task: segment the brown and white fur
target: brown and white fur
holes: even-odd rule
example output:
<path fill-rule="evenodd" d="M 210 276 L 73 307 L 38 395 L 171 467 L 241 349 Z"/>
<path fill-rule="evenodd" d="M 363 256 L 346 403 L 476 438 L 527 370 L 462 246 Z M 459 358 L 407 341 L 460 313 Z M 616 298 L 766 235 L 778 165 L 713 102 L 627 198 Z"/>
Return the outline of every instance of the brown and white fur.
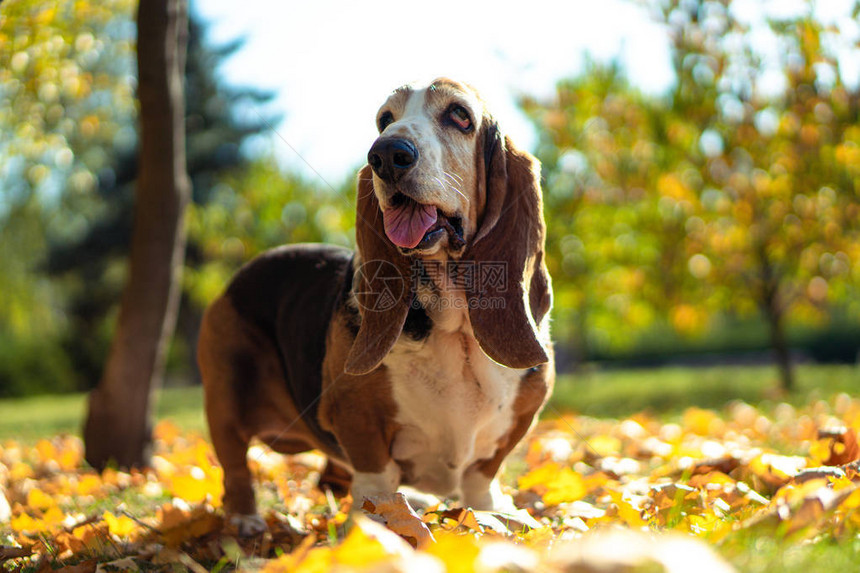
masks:
<path fill-rule="evenodd" d="M 481 509 L 512 509 L 511 500 L 502 494 L 496 475 L 504 459 L 530 428 L 551 389 L 554 377 L 552 346 L 549 337 L 550 281 L 543 259 L 545 232 L 537 161 L 505 138 L 473 88 L 442 78 L 425 87 L 404 87 L 394 91 L 376 115 L 380 133 L 357 180 L 356 252 L 323 245 L 288 245 L 265 253 L 239 270 L 225 293 L 206 310 L 197 353 L 205 388 L 207 415 L 213 443 L 225 475 L 225 506 L 245 535 L 262 530 L 246 459 L 249 442 L 254 435 L 283 454 L 317 448 L 330 458 L 320 482 L 336 489 L 350 487 L 356 509 L 366 495 L 393 493 L 401 484 L 442 497 L 458 497 L 462 504 Z M 396 246 L 386 233 L 383 214 L 406 201 L 436 209 L 437 222 L 414 247 Z M 482 280 L 483 264 L 502 269 L 501 279 Z"/>

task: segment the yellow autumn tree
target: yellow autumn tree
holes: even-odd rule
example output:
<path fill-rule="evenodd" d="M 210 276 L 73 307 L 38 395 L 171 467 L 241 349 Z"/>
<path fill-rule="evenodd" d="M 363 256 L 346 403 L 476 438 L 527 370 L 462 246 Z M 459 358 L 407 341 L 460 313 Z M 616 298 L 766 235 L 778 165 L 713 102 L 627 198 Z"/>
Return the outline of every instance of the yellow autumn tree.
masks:
<path fill-rule="evenodd" d="M 788 322 L 822 323 L 835 314 L 860 315 L 857 292 L 860 255 L 858 167 L 858 88 L 846 85 L 838 54 L 857 49 L 837 28 L 818 21 L 813 8 L 786 20 L 755 23 L 757 33 L 767 32 L 779 48 L 781 60 L 765 62 L 751 38 L 751 24 L 739 21 L 730 1 L 678 1 L 649 5 L 669 33 L 676 82 L 666 96 L 648 97 L 630 86 L 617 66 L 591 65 L 581 78 L 560 82 L 553 101 L 526 100 L 522 104 L 541 130 L 539 153 L 546 171 L 550 262 L 554 272 L 558 301 L 557 334 L 579 341 L 580 348 L 630 341 L 661 321 L 685 336 L 703 331 L 714 314 L 760 315 L 766 325 L 784 388 L 791 389 L 793 378 L 786 332 Z"/>

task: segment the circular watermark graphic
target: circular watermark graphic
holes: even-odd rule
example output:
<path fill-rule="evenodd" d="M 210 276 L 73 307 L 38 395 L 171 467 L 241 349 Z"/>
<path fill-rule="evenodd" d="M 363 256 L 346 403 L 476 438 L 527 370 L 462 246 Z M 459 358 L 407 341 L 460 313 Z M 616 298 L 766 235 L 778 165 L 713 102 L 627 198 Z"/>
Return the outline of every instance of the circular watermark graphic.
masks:
<path fill-rule="evenodd" d="M 362 263 L 355 271 L 353 285 L 356 302 L 364 311 L 383 312 L 391 309 L 402 299 L 406 289 L 406 282 L 397 266 L 386 260 L 373 260 Z"/>

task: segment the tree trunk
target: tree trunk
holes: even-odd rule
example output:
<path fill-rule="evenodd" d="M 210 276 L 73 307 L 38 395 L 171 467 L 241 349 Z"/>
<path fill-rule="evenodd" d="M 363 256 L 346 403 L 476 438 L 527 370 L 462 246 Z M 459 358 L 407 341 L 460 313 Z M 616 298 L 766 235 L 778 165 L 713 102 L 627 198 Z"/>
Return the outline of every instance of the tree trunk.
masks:
<path fill-rule="evenodd" d="M 784 306 L 780 296 L 780 281 L 767 253 L 766 247 L 763 242 L 756 247 L 761 275 L 760 307 L 768 324 L 771 343 L 775 361 L 780 375 L 781 390 L 788 392 L 794 390 L 794 378 L 793 367 L 785 334 L 784 321 Z"/>
<path fill-rule="evenodd" d="M 190 193 L 190 184 L 186 171 L 183 88 L 182 83 L 187 32 L 187 6 L 185 0 L 141 0 L 137 16 L 138 38 L 137 51 L 140 136 L 139 167 L 128 279 L 123 293 L 116 331 L 101 380 L 89 399 L 89 410 L 84 429 L 87 462 L 100 469 L 113 462 L 122 468 L 148 465 L 151 445 L 151 399 L 162 378 L 166 349 L 175 325 L 180 291 L 180 280 L 185 244 L 184 212 Z"/>
<path fill-rule="evenodd" d="M 575 325 L 571 343 L 572 357 L 573 362 L 569 367 L 574 371 L 581 371 L 590 358 L 590 348 L 588 332 L 589 304 L 589 296 L 586 290 L 583 293 L 583 299 L 574 310 L 574 316 L 573 321 Z"/>
<path fill-rule="evenodd" d="M 767 311 L 767 319 L 770 333 L 771 345 L 774 355 L 775 362 L 779 372 L 781 384 L 781 389 L 786 392 L 791 392 L 794 388 L 794 376 L 792 363 L 788 346 L 786 339 L 783 318 L 783 314 L 779 308 L 772 308 Z"/>

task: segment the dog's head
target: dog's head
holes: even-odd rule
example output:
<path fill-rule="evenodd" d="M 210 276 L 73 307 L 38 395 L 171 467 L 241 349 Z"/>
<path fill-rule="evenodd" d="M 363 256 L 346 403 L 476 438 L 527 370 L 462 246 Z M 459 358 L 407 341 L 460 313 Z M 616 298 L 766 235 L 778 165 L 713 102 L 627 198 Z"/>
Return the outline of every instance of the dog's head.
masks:
<path fill-rule="evenodd" d="M 547 360 L 545 335 L 538 330 L 551 305 L 550 283 L 543 259 L 545 230 L 542 213 L 539 164 L 532 156 L 513 147 L 473 88 L 442 78 L 423 88 L 405 87 L 395 90 L 379 110 L 376 120 L 380 134 L 369 150 L 367 164 L 358 177 L 356 236 L 361 265 L 355 287 L 363 322 L 346 363 L 347 373 L 365 373 L 378 366 L 400 334 L 414 296 L 415 260 L 454 260 L 474 274 L 466 286 L 471 326 L 482 349 L 497 362 L 515 368 L 532 367 Z M 390 295 L 384 309 L 377 304 L 380 291 Z M 399 278 L 405 288 L 392 291 L 391 284 Z"/>
<path fill-rule="evenodd" d="M 374 192 L 382 210 L 386 237 L 405 254 L 428 256 L 444 250 L 458 254 L 464 247 L 466 238 L 474 234 L 486 201 L 484 185 L 480 185 L 475 160 L 476 155 L 488 128 L 495 129 L 494 124 L 476 93 L 464 85 L 447 80 L 438 80 L 424 89 L 405 87 L 396 90 L 379 109 L 376 119 L 379 136 L 370 149 L 367 157 L 372 173 Z"/>

